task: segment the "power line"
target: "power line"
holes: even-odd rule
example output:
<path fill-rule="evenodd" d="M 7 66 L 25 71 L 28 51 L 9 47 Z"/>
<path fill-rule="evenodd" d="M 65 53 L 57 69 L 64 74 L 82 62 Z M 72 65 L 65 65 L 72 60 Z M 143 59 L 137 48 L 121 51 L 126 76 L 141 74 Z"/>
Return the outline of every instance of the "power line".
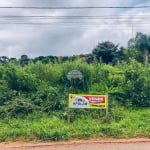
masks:
<path fill-rule="evenodd" d="M 80 23 L 78 24 L 84 23 L 82 24 L 89 23 L 101 23 L 105 24 L 109 23 L 108 24 L 112 23 L 117 24 L 121 23 L 128 24 L 128 23 L 131 24 L 144 24 L 149 23 L 150 19 L 150 18 L 142 18 L 144 17 L 140 18 L 141 17 L 137 18 L 56 18 L 58 17 L 52 18 L 36 18 L 38 17 L 34 18 L 30 17 L 28 18 L 20 17 L 8 18 L 10 17 L 6 18 L 4 17 L 1 18 L 0 16 L 0 21 L 3 21 L 5 23 L 13 23 L 15 21 L 22 23 L 42 23 L 40 24 L 49 23 L 70 23 L 75 24 Z M 146 22 L 143 20 L 147 20 Z"/>
<path fill-rule="evenodd" d="M 41 7 L 33 6 L 28 7 L 30 6 L 23 7 L 25 6 L 16 6 L 18 7 L 14 6 L 0 6 L 0 9 L 130 9 L 130 8 L 134 9 L 149 8 L 150 8 L 150 6 L 71 6 L 67 7 L 65 6 L 49 7 L 43 7 L 45 6 Z"/>
<path fill-rule="evenodd" d="M 42 23 L 40 24 L 45 23 L 116 23 L 114 24 L 119 23 L 123 23 L 127 24 L 125 23 L 136 24 L 134 23 L 143 24 L 148 23 L 150 21 L 150 17 L 144 17 L 128 18 L 103 18 L 105 17 L 101 18 L 86 18 L 88 17 L 82 18 L 67 18 L 69 17 L 65 18 L 53 17 L 47 18 L 43 17 L 45 18 L 32 17 L 34 18 L 30 17 L 24 17 L 18 16 L 20 17 L 9 17 L 11 18 L 7 17 L 6 18 L 4 17 L 0 17 L 0 21 L 7 22 L 5 23 L 10 22 L 14 23 L 12 22 L 15 21 L 21 22 L 25 23 L 23 22 L 30 23 Z M 146 19 L 146 23 L 145 21 Z"/>
<path fill-rule="evenodd" d="M 42 18 L 46 19 L 44 18 L 48 19 L 46 18 L 51 19 L 137 19 L 144 18 L 142 19 L 148 18 L 146 19 L 150 18 L 150 15 L 134 16 L 115 16 L 117 17 L 113 16 L 115 17 L 109 16 L 46 16 L 42 15 L 44 16 L 41 15 L 37 16 L 39 15 L 27 16 L 20 16 L 6 15 L 7 16 L 3 15 L 5 16 L 0 16 L 0 18 L 33 18 L 44 19 Z"/>
<path fill-rule="evenodd" d="M 53 29 L 53 28 L 57 29 L 56 26 L 57 25 L 62 28 L 78 28 L 85 29 L 83 28 L 90 30 L 105 29 L 106 31 L 106 29 L 110 30 L 114 29 L 112 30 L 128 30 L 132 29 L 132 24 L 134 23 L 127 24 L 123 25 L 125 24 L 103 24 L 105 23 L 101 24 L 102 23 L 96 24 L 95 23 L 89 24 L 82 24 L 84 23 L 79 24 L 63 23 L 55 24 L 57 23 L 39 23 L 27 22 L 29 23 L 25 22 L 12 22 L 14 23 L 10 22 L 4 23 L 5 22 L 0 22 L 0 25 L 9 25 L 7 26 L 11 25 L 20 26 L 20 25 L 26 27 L 40 27 L 39 29 L 47 28 L 49 29 Z M 142 29 L 150 25 L 150 23 L 144 23 L 142 24 L 136 24 L 134 25 L 134 29 Z"/>
<path fill-rule="evenodd" d="M 68 15 L 64 16 L 66 15 L 0 15 L 0 17 L 137 17 L 139 16 L 131 15 L 70 15 L 72 16 Z M 141 17 L 150 17 L 150 14 L 146 14 L 148 15 L 145 14 L 143 15 L 138 15 Z"/>
<path fill-rule="evenodd" d="M 36 16 L 12 16 L 8 15 L 10 16 L 0 16 L 0 21 L 12 21 L 13 24 L 13 21 L 20 21 L 18 22 L 26 21 L 26 23 L 30 22 L 37 23 L 35 22 L 42 23 L 108 23 L 117 23 L 129 23 L 136 24 L 134 23 L 142 24 L 146 22 L 144 20 L 150 21 L 150 16 L 146 15 L 146 16 L 128 16 L 122 16 L 112 17 L 106 16 L 108 17 L 100 16 Z M 145 22 L 140 22 L 143 21 Z"/>
<path fill-rule="evenodd" d="M 0 20 L 7 20 L 11 21 L 16 20 L 23 21 L 23 20 L 27 21 L 27 19 L 30 19 L 30 21 L 41 21 L 39 20 L 46 21 L 53 21 L 51 20 L 60 21 L 58 20 L 63 21 L 61 20 L 68 21 L 66 20 L 71 21 L 82 21 L 80 22 L 87 21 L 132 21 L 132 22 L 134 21 L 145 20 L 149 21 L 150 17 L 150 15 L 144 15 L 136 16 L 130 15 L 126 16 L 113 15 L 102 16 L 96 15 L 90 16 L 86 15 L 82 16 L 81 15 L 77 16 L 66 16 L 56 15 L 58 16 L 50 15 L 0 15 Z"/>
<path fill-rule="evenodd" d="M 74 25 L 76 24 L 81 25 L 89 24 L 87 25 L 97 25 L 112 24 L 116 25 L 121 24 L 128 25 L 137 24 L 144 25 L 149 24 L 150 15 L 142 15 L 138 16 L 130 15 L 103 15 L 105 16 L 97 15 L 74 15 L 70 16 L 52 15 L 24 15 L 26 16 L 20 15 L 0 15 L 0 24 L 14 24 L 37 25 L 56 25 L 60 24 L 63 25 L 67 24 Z M 140 22 L 143 20 L 147 20 L 147 22 Z M 26 20 L 29 19 L 31 20 Z M 54 20 L 51 20 L 52 19 Z"/>
<path fill-rule="evenodd" d="M 77 25 L 76 28 L 81 29 L 95 30 L 99 29 L 110 30 L 114 29 L 112 30 L 131 30 L 131 26 L 126 26 L 118 25 L 120 26 L 112 25 L 106 25 L 102 24 L 104 25 Z M 26 23 L 13 23 L 15 24 L 9 23 L 11 24 L 4 24 L 9 26 L 10 25 L 12 25 L 10 26 L 15 25 L 15 27 L 19 25 L 26 27 L 39 27 L 39 29 L 56 29 L 56 26 L 49 24 L 42 24 Z M 146 24 L 142 25 L 138 25 L 134 26 L 134 29 L 146 29 L 144 28 L 150 25 L 150 24 Z M 75 27 L 76 26 L 72 26 L 71 24 L 65 24 L 58 27 L 62 28 L 66 28 L 69 29 L 69 28 L 71 29 Z"/>
<path fill-rule="evenodd" d="M 26 24 L 41 25 L 57 25 L 62 24 L 60 25 L 66 24 L 75 25 L 73 24 L 86 25 L 119 25 L 117 26 L 122 25 L 130 25 L 138 23 L 138 25 L 150 25 L 150 22 L 145 23 L 137 22 L 112 22 L 107 24 L 106 22 L 92 22 L 88 21 L 90 22 L 0 22 L 0 24 Z"/>

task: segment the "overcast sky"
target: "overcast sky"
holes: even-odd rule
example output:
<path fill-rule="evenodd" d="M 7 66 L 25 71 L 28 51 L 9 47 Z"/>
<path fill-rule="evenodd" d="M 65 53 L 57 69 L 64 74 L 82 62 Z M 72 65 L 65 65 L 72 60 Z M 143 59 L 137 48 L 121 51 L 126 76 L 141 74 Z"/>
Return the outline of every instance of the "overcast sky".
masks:
<path fill-rule="evenodd" d="M 150 9 L 86 9 L 82 10 L 78 9 L 73 10 L 47 10 L 25 9 L 0 9 L 0 57 L 1 56 L 15 57 L 19 58 L 21 55 L 26 54 L 30 57 L 53 55 L 61 56 L 68 55 L 83 54 L 90 53 L 95 46 L 100 42 L 108 40 L 120 45 L 126 46 L 128 39 L 135 35 L 136 32 L 142 32 L 150 35 Z M 48 7 L 65 6 L 116 6 L 150 6 L 150 0 L 0 0 L 0 6 L 44 6 Z M 1 16 L 30 16 L 28 15 L 47 16 L 106 16 L 106 17 L 119 15 L 120 16 L 126 16 L 120 21 L 115 19 L 110 21 L 111 20 L 106 20 L 102 21 L 89 19 L 89 20 L 78 19 L 68 20 L 52 18 L 48 19 L 28 18 L 6 18 Z M 14 23 L 33 23 L 31 24 L 12 24 Z M 37 25 L 37 23 L 47 23 L 43 25 Z M 70 21 L 76 22 L 78 23 L 71 23 Z M 87 21 L 91 23 L 83 23 Z M 69 23 L 61 23 L 63 22 L 69 22 Z"/>

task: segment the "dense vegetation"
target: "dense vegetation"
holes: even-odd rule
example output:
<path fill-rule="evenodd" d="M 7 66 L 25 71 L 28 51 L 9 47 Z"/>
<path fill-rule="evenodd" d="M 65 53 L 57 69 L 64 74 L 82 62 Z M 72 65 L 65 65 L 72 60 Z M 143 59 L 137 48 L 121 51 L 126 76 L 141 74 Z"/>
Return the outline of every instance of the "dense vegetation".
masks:
<path fill-rule="evenodd" d="M 91 54 L 69 57 L 45 57 L 41 56 L 34 59 L 29 59 L 27 55 L 22 55 L 19 60 L 2 56 L 0 66 L 0 142 L 9 139 L 15 139 L 21 136 L 46 140 L 57 140 L 74 138 L 108 136 L 118 137 L 135 136 L 150 136 L 149 114 L 150 100 L 150 67 L 149 63 L 150 49 L 150 36 L 138 32 L 135 39 L 130 39 L 128 48 L 119 47 L 108 41 L 100 43 L 94 48 Z M 68 93 L 108 94 L 109 96 L 110 117 L 108 121 L 104 116 L 104 112 L 97 110 L 73 110 L 71 113 L 72 119 L 71 117 L 72 124 L 68 127 L 66 121 L 67 117 Z M 77 79 L 67 80 L 67 73 L 72 70 L 79 70 L 83 75 L 83 80 Z M 135 119 L 135 124 L 131 121 Z"/>

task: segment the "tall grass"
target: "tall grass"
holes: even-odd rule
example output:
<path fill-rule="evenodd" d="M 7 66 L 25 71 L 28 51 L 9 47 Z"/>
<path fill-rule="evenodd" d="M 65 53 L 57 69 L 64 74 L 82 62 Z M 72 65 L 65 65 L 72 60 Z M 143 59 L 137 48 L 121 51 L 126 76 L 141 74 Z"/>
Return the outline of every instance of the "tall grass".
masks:
<path fill-rule="evenodd" d="M 38 116 L 29 116 L 23 119 L 8 119 L 0 120 L 0 141 L 11 141 L 19 139 L 28 140 L 38 140 L 45 141 L 43 140 L 54 141 L 64 140 L 77 139 L 82 139 L 110 137 L 117 138 L 140 137 L 150 137 L 150 109 L 137 109 L 131 111 L 123 108 L 118 108 L 118 110 L 112 109 L 110 113 L 110 115 L 109 122 L 105 122 L 105 116 L 100 119 L 95 119 L 91 117 L 87 114 L 86 116 L 82 116 L 73 120 L 69 125 L 66 120 L 58 118 L 59 117 L 51 117 L 44 115 L 42 117 L 37 115 Z"/>

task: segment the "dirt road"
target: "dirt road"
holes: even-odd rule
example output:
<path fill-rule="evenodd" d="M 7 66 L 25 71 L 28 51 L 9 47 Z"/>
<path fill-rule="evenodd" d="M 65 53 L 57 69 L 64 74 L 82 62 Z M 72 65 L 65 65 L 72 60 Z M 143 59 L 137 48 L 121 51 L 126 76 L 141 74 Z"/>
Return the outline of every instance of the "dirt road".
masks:
<path fill-rule="evenodd" d="M 18 143 L 4 144 L 0 144 L 0 150 L 150 150 L 150 139 L 132 139 L 128 140 L 111 140 L 103 141 L 99 140 L 93 141 L 80 141 L 70 142 L 52 143 L 21 143 L 23 144 Z"/>

